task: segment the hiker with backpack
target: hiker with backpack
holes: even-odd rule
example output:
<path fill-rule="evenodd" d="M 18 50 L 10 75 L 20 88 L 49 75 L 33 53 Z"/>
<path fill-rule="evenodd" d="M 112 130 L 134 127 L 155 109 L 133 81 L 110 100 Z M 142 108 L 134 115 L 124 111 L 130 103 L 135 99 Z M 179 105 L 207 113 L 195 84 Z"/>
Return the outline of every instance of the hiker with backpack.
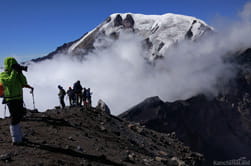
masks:
<path fill-rule="evenodd" d="M 89 87 L 86 91 L 86 95 L 85 98 L 86 96 L 87 106 L 89 108 L 91 108 L 92 103 L 91 96 L 92 94 Z"/>
<path fill-rule="evenodd" d="M 62 86 L 58 85 L 59 91 L 58 95 L 59 97 L 60 103 L 63 109 L 64 107 L 65 109 L 65 105 L 64 98 L 66 94 L 66 93 Z"/>
<path fill-rule="evenodd" d="M 17 145 L 21 144 L 24 140 L 23 138 L 21 129 L 20 124 L 21 119 L 22 119 L 26 112 L 26 109 L 24 108 L 23 95 L 23 88 L 27 88 L 31 89 L 31 93 L 33 93 L 33 87 L 28 84 L 26 78 L 23 74 L 22 71 L 27 71 L 27 67 L 19 64 L 18 63 L 15 58 L 11 57 L 8 57 L 4 59 L 4 70 L 5 71 L 0 74 L 0 80 L 1 90 L 1 96 L 3 96 L 3 104 L 7 104 L 10 114 L 10 132 L 12 140 L 12 145 Z"/>
<path fill-rule="evenodd" d="M 90 88 L 86 89 L 85 86 L 83 92 L 82 96 L 83 100 L 83 104 L 85 108 L 91 108 L 91 101 L 92 103 L 91 98 L 92 93 L 90 92 Z"/>
<path fill-rule="evenodd" d="M 84 87 L 82 95 L 83 103 L 83 105 L 86 109 L 87 107 L 87 101 L 86 97 L 87 89 Z"/>
<path fill-rule="evenodd" d="M 73 89 L 70 87 L 69 87 L 66 93 L 67 93 L 67 94 L 69 98 L 69 102 L 70 106 L 73 106 L 75 103 L 75 95 Z"/>
<path fill-rule="evenodd" d="M 74 83 L 73 88 L 73 90 L 75 94 L 76 100 L 76 104 L 79 106 L 81 106 L 82 100 L 82 89 L 83 89 L 81 84 L 79 80 L 78 81 Z"/>

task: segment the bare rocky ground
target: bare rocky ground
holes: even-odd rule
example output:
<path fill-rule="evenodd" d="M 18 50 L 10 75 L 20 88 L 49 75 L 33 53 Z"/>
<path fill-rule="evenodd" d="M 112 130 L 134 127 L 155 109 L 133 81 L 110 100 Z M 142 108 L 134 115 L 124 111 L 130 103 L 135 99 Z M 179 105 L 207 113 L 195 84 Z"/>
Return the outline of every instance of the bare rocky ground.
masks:
<path fill-rule="evenodd" d="M 170 134 L 164 134 L 145 128 L 136 123 L 131 123 L 114 116 L 98 111 L 94 109 L 86 110 L 80 107 L 68 108 L 63 110 L 59 109 L 49 110 L 43 113 L 32 113 L 28 112 L 21 124 L 25 137 L 27 140 L 22 146 L 12 146 L 9 130 L 9 119 L 0 119 L 0 165 L 20 166 L 24 165 L 29 166 L 59 165 L 70 166 L 78 165 L 97 166 L 112 165 L 116 166 L 147 165 L 151 166 L 172 165 L 202 165 L 204 160 L 202 155 L 195 152 L 191 152 L 189 148 L 178 141 L 174 133 Z"/>

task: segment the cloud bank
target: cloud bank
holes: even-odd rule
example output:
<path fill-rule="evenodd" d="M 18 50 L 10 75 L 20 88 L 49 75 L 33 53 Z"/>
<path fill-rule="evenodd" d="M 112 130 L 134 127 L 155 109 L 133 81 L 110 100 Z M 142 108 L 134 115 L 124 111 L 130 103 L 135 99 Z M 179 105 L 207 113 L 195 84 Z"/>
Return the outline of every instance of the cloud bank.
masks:
<path fill-rule="evenodd" d="M 240 21 L 225 25 L 223 29 L 217 29 L 217 33 L 196 42 L 186 41 L 179 43 L 178 47 L 172 48 L 166 51 L 163 59 L 155 61 L 155 64 L 149 64 L 144 58 L 148 52 L 141 45 L 142 38 L 131 33 L 121 34 L 119 40 L 113 41 L 108 40 L 110 47 L 105 49 L 98 49 L 93 53 L 88 55 L 85 60 L 81 62 L 66 55 L 59 55 L 56 59 L 44 61 L 38 64 L 33 64 L 29 66 L 29 72 L 25 73 L 30 84 L 35 87 L 35 103 L 39 111 L 44 111 L 60 104 L 57 95 L 58 91 L 57 86 L 60 85 L 67 89 L 72 86 L 75 81 L 80 80 L 83 87 L 91 88 L 93 95 L 93 105 L 96 106 L 97 99 L 102 99 L 107 103 L 111 110 L 112 114 L 119 114 L 148 97 L 157 96 L 166 101 L 173 101 L 181 99 L 185 99 L 201 93 L 211 96 L 217 95 L 221 90 L 219 84 L 223 84 L 235 75 L 234 65 L 224 62 L 223 57 L 236 52 L 236 51 L 251 47 L 251 40 L 250 35 L 251 33 L 250 14 L 251 3 L 247 3 L 240 15 L 241 17 Z M 33 108 L 32 97 L 26 89 L 25 94 L 25 102 L 28 108 Z M 67 98 L 65 103 L 69 104 Z"/>

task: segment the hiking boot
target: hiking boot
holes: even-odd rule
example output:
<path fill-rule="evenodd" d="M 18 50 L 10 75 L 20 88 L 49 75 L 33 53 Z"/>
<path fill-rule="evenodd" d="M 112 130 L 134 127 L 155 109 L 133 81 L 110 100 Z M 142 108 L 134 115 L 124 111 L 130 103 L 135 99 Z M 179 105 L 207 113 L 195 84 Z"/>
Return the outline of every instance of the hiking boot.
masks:
<path fill-rule="evenodd" d="M 17 124 L 15 125 L 10 125 L 10 132 L 13 144 L 14 145 L 15 145 L 19 144 L 23 142 L 23 138 L 20 126 L 21 125 Z"/>

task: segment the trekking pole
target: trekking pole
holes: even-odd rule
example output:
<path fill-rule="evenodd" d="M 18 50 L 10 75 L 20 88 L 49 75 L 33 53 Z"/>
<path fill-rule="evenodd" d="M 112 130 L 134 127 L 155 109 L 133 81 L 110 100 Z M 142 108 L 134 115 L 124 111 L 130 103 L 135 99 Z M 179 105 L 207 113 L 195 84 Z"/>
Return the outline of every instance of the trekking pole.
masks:
<path fill-rule="evenodd" d="M 31 91 L 33 102 L 33 106 L 34 110 L 32 111 L 37 112 L 38 112 L 38 111 L 35 106 L 35 104 L 34 93 L 35 92 Z"/>
<path fill-rule="evenodd" d="M 35 102 L 34 97 L 34 93 L 32 92 L 33 103 L 33 107 L 35 111 Z"/>
<path fill-rule="evenodd" d="M 6 117 L 6 105 L 5 103 L 4 110 L 4 120 Z"/>

